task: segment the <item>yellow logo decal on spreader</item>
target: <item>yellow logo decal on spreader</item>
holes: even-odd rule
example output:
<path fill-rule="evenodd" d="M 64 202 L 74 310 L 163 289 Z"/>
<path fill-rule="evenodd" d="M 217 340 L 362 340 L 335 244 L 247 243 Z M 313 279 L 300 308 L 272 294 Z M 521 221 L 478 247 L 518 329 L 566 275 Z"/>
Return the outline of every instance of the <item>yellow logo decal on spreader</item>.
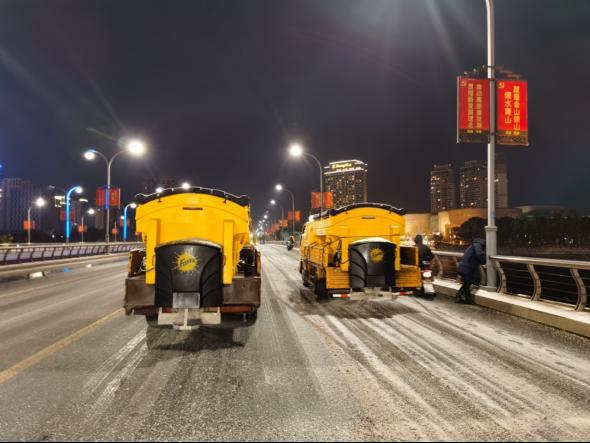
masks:
<path fill-rule="evenodd" d="M 374 263 L 378 263 L 382 262 L 384 258 L 384 254 L 383 250 L 377 247 L 370 250 L 370 260 Z"/>
<path fill-rule="evenodd" d="M 188 252 L 184 252 L 177 255 L 176 258 L 176 270 L 183 273 L 187 273 L 196 271 L 198 267 L 198 260 L 195 256 Z"/>

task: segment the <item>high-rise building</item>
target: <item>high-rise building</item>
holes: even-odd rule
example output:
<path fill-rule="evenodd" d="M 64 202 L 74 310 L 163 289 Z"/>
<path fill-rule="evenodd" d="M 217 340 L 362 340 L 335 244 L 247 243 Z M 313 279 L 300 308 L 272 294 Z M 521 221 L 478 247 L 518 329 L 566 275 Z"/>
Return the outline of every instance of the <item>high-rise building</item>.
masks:
<path fill-rule="evenodd" d="M 362 203 L 367 202 L 367 198 L 368 190 L 367 183 L 368 165 L 362 161 L 356 160 L 347 160 L 345 161 L 338 161 L 329 163 L 329 165 L 324 167 L 324 171 L 325 191 L 332 193 L 334 207 L 336 208 L 356 203 Z"/>
<path fill-rule="evenodd" d="M 487 171 L 485 162 L 478 160 L 471 160 L 464 162 L 460 169 L 460 208 L 481 208 L 486 206 L 487 186 Z"/>
<path fill-rule="evenodd" d="M 508 175 L 506 157 L 502 154 L 496 154 L 495 160 L 495 173 L 496 179 L 495 192 L 496 208 L 508 208 Z"/>
<path fill-rule="evenodd" d="M 482 208 L 487 207 L 487 162 L 479 160 L 471 160 L 465 162 L 460 170 L 460 202 L 461 208 Z M 496 157 L 495 168 L 495 196 L 496 208 L 508 208 L 508 179 L 506 158 L 499 153 Z"/>
<path fill-rule="evenodd" d="M 454 170 L 451 164 L 444 164 L 442 165 L 434 165 L 431 172 L 430 185 L 431 207 L 431 213 L 453 209 L 456 207 L 456 192 Z"/>
<path fill-rule="evenodd" d="M 33 206 L 34 194 L 33 185 L 31 181 L 18 178 L 5 178 L 1 180 L 2 196 L 0 200 L 0 230 L 9 231 L 23 229 L 23 223 L 27 218 L 28 208 Z M 33 210 L 31 218 L 39 223 L 38 211 Z"/>

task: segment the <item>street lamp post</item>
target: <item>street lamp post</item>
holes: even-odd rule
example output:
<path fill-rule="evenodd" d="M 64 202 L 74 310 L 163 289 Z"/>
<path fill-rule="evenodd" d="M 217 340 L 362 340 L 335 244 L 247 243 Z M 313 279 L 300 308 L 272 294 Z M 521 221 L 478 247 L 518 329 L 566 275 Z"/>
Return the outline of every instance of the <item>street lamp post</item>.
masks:
<path fill-rule="evenodd" d="M 496 290 L 497 280 L 496 270 L 493 261 L 489 258 L 496 255 L 497 251 L 497 227 L 495 224 L 495 122 L 495 53 L 494 30 L 494 0 L 486 0 L 487 22 L 487 75 L 489 80 L 490 96 L 490 104 L 489 108 L 490 116 L 490 135 L 487 153 L 487 178 L 488 196 L 487 209 L 486 244 L 487 253 L 486 264 L 487 287 Z"/>
<path fill-rule="evenodd" d="M 295 143 L 290 146 L 289 150 L 289 154 L 293 157 L 299 158 L 303 155 L 310 157 L 316 162 L 319 168 L 320 174 L 320 215 L 323 211 L 324 196 L 323 193 L 323 168 L 321 163 L 318 158 L 311 154 L 307 152 L 302 148 L 300 144 Z"/>
<path fill-rule="evenodd" d="M 291 191 L 284 187 L 280 184 L 275 185 L 275 190 L 279 192 L 283 191 L 283 190 L 289 193 L 291 197 L 292 201 L 292 232 L 293 238 L 295 235 L 295 202 L 294 195 Z"/>
<path fill-rule="evenodd" d="M 66 196 L 66 214 L 65 227 L 66 243 L 69 243 L 70 235 L 70 198 L 71 194 L 75 191 L 78 194 L 82 193 L 83 189 L 79 186 L 74 186 L 67 191 Z"/>
<path fill-rule="evenodd" d="M 31 211 L 32 207 L 31 206 L 28 208 L 27 215 L 27 222 L 28 240 L 28 244 L 31 244 Z M 39 197 L 33 204 L 39 208 L 43 207 L 46 203 L 46 201 L 41 197 Z"/>
<path fill-rule="evenodd" d="M 123 241 L 127 241 L 127 211 L 130 206 L 133 210 L 137 207 L 137 203 L 132 202 L 132 203 L 127 204 L 124 209 L 123 224 Z"/>
<path fill-rule="evenodd" d="M 81 241 L 83 244 L 84 240 L 84 232 L 85 228 L 84 221 L 84 215 L 86 214 L 82 214 L 81 221 L 81 228 L 82 226 L 81 234 Z M 90 215 L 94 215 L 95 211 L 91 208 L 86 212 Z"/>
<path fill-rule="evenodd" d="M 141 156 L 145 151 L 145 145 L 140 140 L 131 140 L 126 146 L 126 148 L 117 152 L 108 160 L 105 155 L 93 148 L 88 149 L 84 154 L 84 157 L 88 160 L 94 160 L 98 154 L 105 162 L 107 166 L 107 184 L 105 200 L 106 216 L 106 225 L 105 242 L 109 244 L 110 236 L 110 204 L 111 168 L 112 164 L 115 158 L 124 153 L 128 153 L 135 156 Z"/>
<path fill-rule="evenodd" d="M 278 203 L 277 202 L 277 201 L 273 199 L 269 201 L 272 206 L 278 205 L 281 209 L 281 220 L 284 219 L 284 210 L 283 206 Z"/>

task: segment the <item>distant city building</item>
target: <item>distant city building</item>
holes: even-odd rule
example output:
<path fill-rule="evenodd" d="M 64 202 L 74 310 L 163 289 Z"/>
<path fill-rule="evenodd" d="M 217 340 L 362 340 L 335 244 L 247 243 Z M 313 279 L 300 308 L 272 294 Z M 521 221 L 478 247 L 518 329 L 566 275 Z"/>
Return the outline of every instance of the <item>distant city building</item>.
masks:
<path fill-rule="evenodd" d="M 487 162 L 479 160 L 471 160 L 465 162 L 460 169 L 460 208 L 483 208 L 487 207 Z M 495 196 L 496 208 L 508 208 L 508 182 L 507 165 L 505 157 L 497 154 L 495 168 Z"/>
<path fill-rule="evenodd" d="M 515 207 L 522 211 L 523 216 L 532 218 L 535 217 L 553 217 L 557 215 L 568 216 L 576 213 L 577 212 L 565 206 L 557 205 L 527 205 L 523 206 L 519 206 Z"/>
<path fill-rule="evenodd" d="M 502 154 L 496 154 L 495 160 L 495 172 L 496 180 L 495 193 L 496 207 L 501 209 L 509 207 L 508 202 L 508 171 L 506 157 Z M 487 199 L 486 202 L 487 205 Z"/>
<path fill-rule="evenodd" d="M 454 172 L 451 164 L 446 164 L 442 165 L 434 165 L 432 172 L 431 170 L 430 186 L 431 208 L 431 213 L 453 209 L 456 207 L 456 190 Z"/>
<path fill-rule="evenodd" d="M 367 183 L 368 165 L 362 161 L 356 160 L 348 160 L 344 161 L 338 161 L 329 163 L 329 165 L 324 167 L 325 192 L 331 192 L 333 199 L 333 204 L 335 208 L 345 206 L 350 204 L 367 202 L 368 188 Z"/>
<path fill-rule="evenodd" d="M 142 194 L 151 194 L 155 192 L 156 188 L 161 187 L 165 189 L 170 188 L 174 188 L 179 186 L 178 180 L 168 176 L 159 176 L 155 177 L 151 177 L 143 180 L 142 185 Z"/>
<path fill-rule="evenodd" d="M 484 208 L 465 208 L 439 212 L 436 217 L 435 228 L 437 233 L 440 233 L 445 241 L 454 241 L 456 238 L 456 232 L 460 227 L 464 223 L 470 219 L 475 217 L 487 220 L 487 210 Z M 496 218 L 511 218 L 516 219 L 522 217 L 522 210 L 518 208 L 502 208 L 496 210 Z"/>
<path fill-rule="evenodd" d="M 486 186 L 487 180 L 487 171 L 485 163 L 479 160 L 469 160 L 464 163 L 460 170 L 460 208 L 482 208 L 486 206 L 485 204 L 487 192 Z"/>
<path fill-rule="evenodd" d="M 2 195 L 0 199 L 0 230 L 8 231 L 24 229 L 23 223 L 27 218 L 27 214 L 28 208 L 34 206 L 33 201 L 35 196 L 35 192 L 31 181 L 18 178 L 3 178 L 0 183 L 2 190 Z M 39 224 L 39 212 L 36 208 L 32 210 L 31 218 L 36 221 L 37 225 Z"/>

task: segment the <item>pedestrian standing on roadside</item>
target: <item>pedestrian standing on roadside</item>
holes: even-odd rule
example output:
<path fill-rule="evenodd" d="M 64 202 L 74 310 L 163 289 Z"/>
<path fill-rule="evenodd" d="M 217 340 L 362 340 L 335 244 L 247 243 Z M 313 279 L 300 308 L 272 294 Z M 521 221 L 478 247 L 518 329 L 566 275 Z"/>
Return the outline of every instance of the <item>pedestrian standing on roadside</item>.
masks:
<path fill-rule="evenodd" d="M 458 266 L 458 273 L 461 277 L 462 285 L 455 297 L 455 303 L 472 304 L 474 303 L 474 298 L 471 292 L 471 285 L 475 283 L 479 283 L 479 267 L 486 263 L 486 243 L 484 239 L 479 237 L 474 239 L 469 247 L 465 251 L 461 261 Z"/>

